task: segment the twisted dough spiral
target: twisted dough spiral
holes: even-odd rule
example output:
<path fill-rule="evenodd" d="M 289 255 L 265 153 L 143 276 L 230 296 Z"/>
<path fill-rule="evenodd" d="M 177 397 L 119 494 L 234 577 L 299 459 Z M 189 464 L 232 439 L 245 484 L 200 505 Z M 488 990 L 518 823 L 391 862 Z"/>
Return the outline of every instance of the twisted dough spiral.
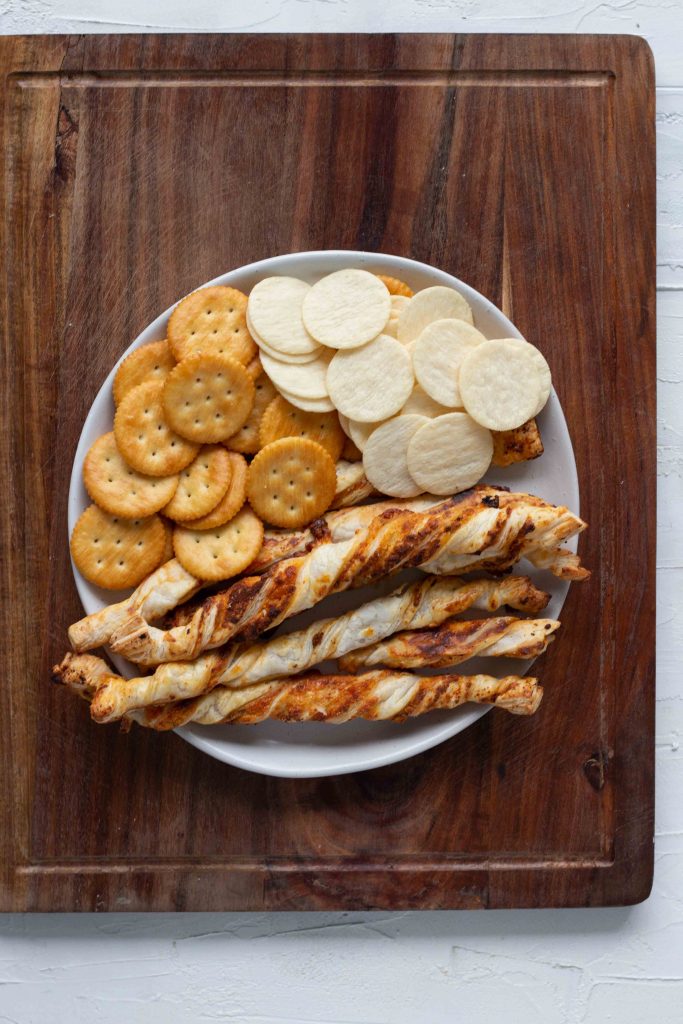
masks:
<path fill-rule="evenodd" d="M 292 722 L 311 721 L 338 723 L 357 718 L 400 721 L 435 709 L 450 709 L 468 701 L 495 705 L 516 714 L 533 714 L 539 706 L 543 691 L 535 679 L 510 676 L 499 679 L 483 675 L 467 676 L 450 675 L 423 677 L 409 673 L 378 670 L 355 676 L 314 674 L 266 682 L 239 689 L 218 686 L 210 693 L 190 701 L 130 713 L 129 717 L 144 726 L 159 730 L 168 730 L 190 722 L 205 725 L 229 723 L 253 724 L 269 718 Z M 94 688 L 105 681 L 109 671 L 105 663 L 91 655 L 68 654 L 53 671 L 53 681 L 63 684 L 89 700 Z"/>
<path fill-rule="evenodd" d="M 550 619 L 518 619 L 507 615 L 480 620 L 450 620 L 433 629 L 406 630 L 364 648 L 352 651 L 340 659 L 341 670 L 354 672 L 361 668 L 383 666 L 388 668 L 451 667 L 475 656 L 528 658 L 537 656 L 545 651 L 560 623 Z"/>
<path fill-rule="evenodd" d="M 111 647 L 137 664 L 146 665 L 193 659 L 203 650 L 218 647 L 231 639 L 250 640 L 301 611 L 312 607 L 326 596 L 353 587 L 364 586 L 401 569 L 418 566 L 434 574 L 477 569 L 505 569 L 516 563 L 524 554 L 557 547 L 563 539 L 583 529 L 585 524 L 564 507 L 556 507 L 525 495 L 505 495 L 504 500 L 481 495 L 477 488 L 421 512 L 391 509 L 379 515 L 348 541 L 324 543 L 303 555 L 282 560 L 260 576 L 246 577 L 193 607 L 184 608 L 172 627 L 164 630 L 149 625 L 137 612 L 111 637 Z"/>
<path fill-rule="evenodd" d="M 493 612 L 504 604 L 527 611 L 537 611 L 546 606 L 548 595 L 537 589 L 527 577 L 508 577 L 502 580 L 474 580 L 465 582 L 453 577 L 429 577 L 414 584 L 401 587 L 390 595 L 373 600 L 337 618 L 316 621 L 307 628 L 254 645 L 233 644 L 217 651 L 203 654 L 194 661 L 162 664 L 150 675 L 129 679 L 111 675 L 97 690 L 91 705 L 91 716 L 99 722 L 118 720 L 130 710 L 193 698 L 209 691 L 218 685 L 242 687 L 271 678 L 289 676 L 302 672 L 327 659 L 336 658 L 388 636 L 399 629 L 432 626 L 471 607 Z"/>

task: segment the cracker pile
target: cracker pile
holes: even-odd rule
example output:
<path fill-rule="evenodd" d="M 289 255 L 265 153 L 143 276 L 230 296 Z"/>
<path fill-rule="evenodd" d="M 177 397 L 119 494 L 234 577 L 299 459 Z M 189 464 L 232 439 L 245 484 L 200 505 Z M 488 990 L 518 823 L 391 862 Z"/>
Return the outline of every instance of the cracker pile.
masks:
<path fill-rule="evenodd" d="M 116 409 L 113 430 L 94 442 L 83 463 L 84 484 L 92 501 L 75 526 L 70 545 L 75 565 L 88 580 L 108 590 L 136 586 L 173 553 L 186 571 L 202 581 L 219 581 L 242 573 L 260 552 L 265 524 L 290 530 L 304 527 L 328 510 L 336 497 L 338 459 L 362 462 L 366 489 L 405 499 L 421 494 L 450 495 L 475 485 L 488 469 L 501 432 L 514 430 L 533 420 L 548 399 L 551 373 L 540 351 L 521 339 L 488 339 L 474 326 L 471 306 L 457 290 L 437 285 L 414 293 L 406 282 L 350 267 L 325 276 L 312 285 L 292 277 L 265 277 L 248 296 L 231 287 L 213 286 L 197 290 L 174 307 L 165 338 L 140 347 L 121 362 L 112 385 Z"/>
<path fill-rule="evenodd" d="M 500 445 L 496 435 L 523 427 L 539 413 L 549 398 L 551 382 L 548 364 L 537 348 L 520 339 L 489 339 L 476 327 L 469 303 L 455 288 L 431 286 L 414 294 L 406 282 L 358 269 L 345 269 L 328 275 L 312 285 L 290 277 L 272 277 L 258 283 L 248 299 L 247 322 L 260 351 L 264 370 L 283 400 L 305 413 L 335 414 L 350 443 L 341 450 L 350 457 L 361 455 L 366 476 L 378 492 L 403 499 L 425 492 L 446 496 L 471 487 L 483 477 Z M 269 408 L 263 422 L 276 421 L 276 413 Z M 542 449 L 536 431 L 537 455 Z"/>

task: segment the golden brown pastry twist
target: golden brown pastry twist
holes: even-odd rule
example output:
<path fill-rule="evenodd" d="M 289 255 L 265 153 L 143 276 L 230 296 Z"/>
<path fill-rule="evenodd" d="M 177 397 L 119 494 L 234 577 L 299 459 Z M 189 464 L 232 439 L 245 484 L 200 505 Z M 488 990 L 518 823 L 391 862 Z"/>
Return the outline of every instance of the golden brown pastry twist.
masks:
<path fill-rule="evenodd" d="M 191 660 L 204 650 L 218 647 L 232 639 L 249 640 L 303 610 L 311 608 L 328 595 L 354 587 L 360 587 L 405 568 L 419 566 L 429 572 L 448 574 L 476 569 L 508 569 L 525 554 L 547 547 L 557 547 L 561 540 L 583 529 L 585 524 L 565 508 L 552 506 L 525 495 L 507 495 L 505 503 L 490 503 L 488 494 L 481 500 L 476 489 L 421 512 L 390 510 L 374 518 L 368 527 L 346 541 L 322 544 L 305 554 L 280 561 L 261 576 L 246 577 L 177 616 L 176 625 L 164 630 L 149 625 L 139 613 L 133 613 L 111 638 L 111 647 L 137 664 L 152 665 L 168 661 Z"/>
<path fill-rule="evenodd" d="M 92 717 L 101 722 L 117 720 L 129 711 L 138 708 L 194 698 L 220 685 L 242 687 L 275 677 L 290 676 L 307 670 L 319 663 L 373 643 L 404 627 L 417 628 L 436 624 L 469 608 L 493 611 L 505 604 L 527 611 L 538 611 L 546 605 L 549 595 L 537 589 L 528 578 L 511 576 L 501 580 L 480 580 L 464 581 L 451 577 L 429 577 L 365 604 L 337 618 L 317 621 L 306 628 L 265 642 L 248 645 L 233 644 L 214 652 L 205 653 L 195 660 L 162 664 L 150 675 L 129 679 L 111 675 L 96 692 L 91 707 Z"/>

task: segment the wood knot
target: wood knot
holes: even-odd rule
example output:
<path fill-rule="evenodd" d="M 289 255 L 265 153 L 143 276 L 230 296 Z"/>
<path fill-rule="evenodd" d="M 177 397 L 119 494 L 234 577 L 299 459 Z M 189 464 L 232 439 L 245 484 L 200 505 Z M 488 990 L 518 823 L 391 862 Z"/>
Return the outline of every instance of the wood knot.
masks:
<path fill-rule="evenodd" d="M 58 185 L 71 181 L 75 176 L 76 150 L 78 135 L 78 123 L 66 107 L 62 104 L 59 109 L 55 135 L 53 175 L 54 183 Z"/>
<path fill-rule="evenodd" d="M 597 792 L 601 791 L 605 785 L 607 770 L 612 754 L 612 750 L 603 750 L 594 753 L 584 762 L 583 767 L 584 774 L 591 787 Z"/>

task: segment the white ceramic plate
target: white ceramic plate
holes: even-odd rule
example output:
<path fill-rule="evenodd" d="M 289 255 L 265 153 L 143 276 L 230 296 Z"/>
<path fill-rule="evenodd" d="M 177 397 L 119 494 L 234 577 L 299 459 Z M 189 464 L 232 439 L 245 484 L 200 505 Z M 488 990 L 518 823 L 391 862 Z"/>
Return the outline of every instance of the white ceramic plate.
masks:
<path fill-rule="evenodd" d="M 341 725 L 264 723 L 253 726 L 185 726 L 177 730 L 184 740 L 223 762 L 268 775 L 287 777 L 315 777 L 359 771 L 396 762 L 427 750 L 467 728 L 490 709 L 472 705 L 451 711 L 435 712 L 401 724 L 354 721 Z M 266 275 L 291 275 L 313 283 L 321 276 L 346 267 L 358 267 L 404 279 L 415 291 L 436 284 L 455 287 L 465 295 L 473 310 L 475 325 L 488 337 L 522 337 L 509 320 L 481 294 L 449 274 L 419 262 L 395 256 L 354 251 L 314 251 L 272 257 L 222 275 L 207 284 L 228 285 L 247 292 Z M 545 448 L 544 456 L 529 463 L 489 473 L 485 480 L 534 494 L 556 504 L 565 504 L 579 514 L 578 480 L 571 441 L 559 401 L 554 390 L 546 407 L 538 418 Z M 116 365 L 101 387 L 86 419 L 75 455 L 70 484 L 68 511 L 69 536 L 77 519 L 89 502 L 82 480 L 83 458 L 96 437 L 112 429 L 114 409 L 112 387 Z M 288 632 L 320 617 L 335 615 L 395 587 L 402 577 L 395 577 L 375 587 L 330 597 L 316 608 L 287 622 L 281 630 Z M 518 571 L 526 573 L 553 595 L 545 615 L 557 618 L 564 602 L 569 585 L 523 562 Z M 77 589 L 86 613 L 91 614 L 123 596 L 94 587 L 73 567 Z M 526 670 L 530 663 L 484 658 L 471 660 L 462 671 L 501 674 Z M 167 309 L 134 340 L 122 357 L 141 345 L 164 337 L 171 309 Z M 114 659 L 120 671 L 130 676 L 132 667 L 121 658 Z M 544 680 L 549 687 L 561 681 Z M 561 630 L 557 642 L 564 643 Z"/>

